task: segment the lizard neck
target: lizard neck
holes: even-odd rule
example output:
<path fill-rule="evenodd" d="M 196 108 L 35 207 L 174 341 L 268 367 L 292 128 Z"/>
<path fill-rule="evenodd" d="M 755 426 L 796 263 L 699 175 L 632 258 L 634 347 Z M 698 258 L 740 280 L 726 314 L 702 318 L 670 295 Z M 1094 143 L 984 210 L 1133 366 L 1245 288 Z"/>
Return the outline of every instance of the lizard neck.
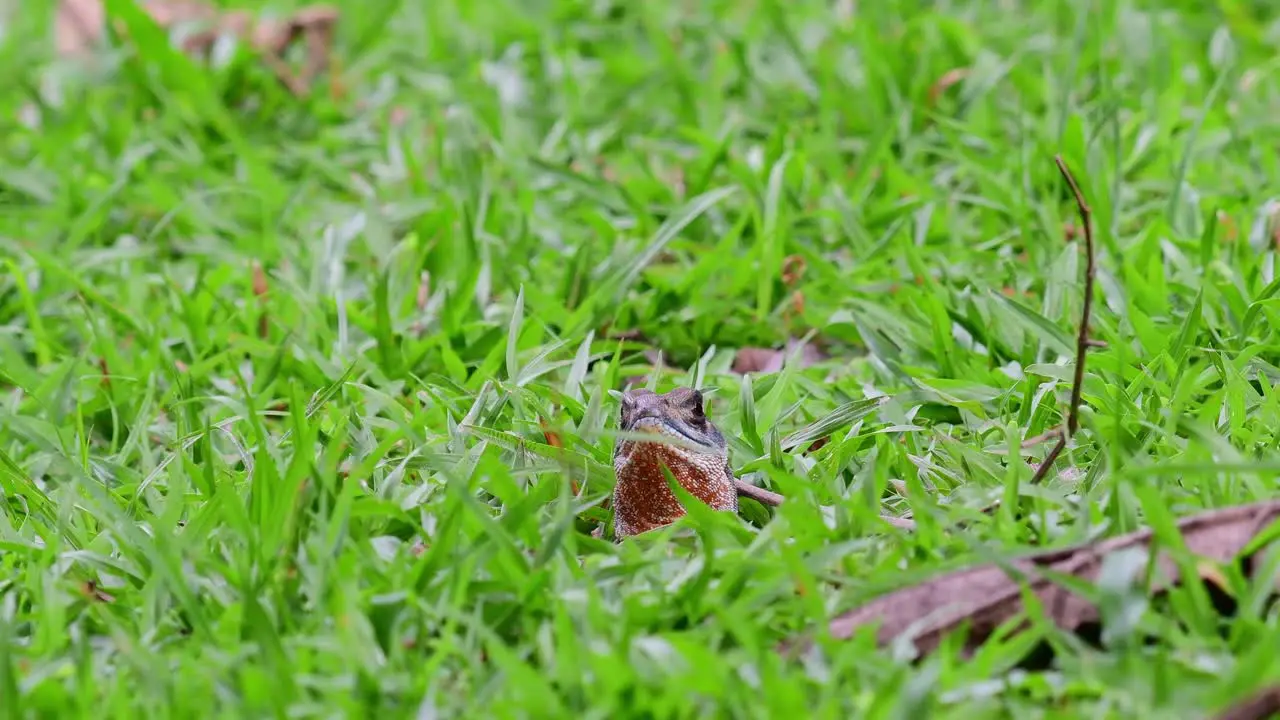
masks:
<path fill-rule="evenodd" d="M 715 510 L 737 511 L 737 494 L 727 468 L 713 456 L 698 457 L 693 461 L 655 445 L 637 449 L 625 464 L 616 468 L 618 480 L 614 492 L 615 528 L 619 537 L 641 533 L 674 522 L 687 513 L 668 486 L 663 471 L 664 465 L 683 489 Z"/>

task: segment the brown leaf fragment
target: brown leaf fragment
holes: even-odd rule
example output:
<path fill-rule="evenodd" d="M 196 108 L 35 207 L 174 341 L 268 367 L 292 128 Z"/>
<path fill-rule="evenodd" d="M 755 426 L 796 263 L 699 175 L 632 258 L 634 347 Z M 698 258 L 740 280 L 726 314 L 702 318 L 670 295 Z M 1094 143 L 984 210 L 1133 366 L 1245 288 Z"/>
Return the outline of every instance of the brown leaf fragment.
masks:
<path fill-rule="evenodd" d="M 739 349 L 732 366 L 732 371 L 739 374 L 758 373 L 773 373 L 781 370 L 789 356 L 799 347 L 801 352 L 799 360 L 800 367 L 808 367 L 827 359 L 826 354 L 813 344 L 790 339 L 782 349 L 747 347 Z"/>
<path fill-rule="evenodd" d="M 943 92 L 962 81 L 970 75 L 970 69 L 961 67 L 950 69 L 931 85 L 928 92 L 928 104 L 932 106 L 936 105 L 939 98 Z"/>
<path fill-rule="evenodd" d="M 253 293 L 260 303 L 263 302 L 269 290 L 267 279 L 261 264 L 255 261 L 253 266 L 251 286 Z M 257 336 L 264 339 L 269 336 L 270 317 L 268 311 L 264 305 L 258 317 Z"/>
<path fill-rule="evenodd" d="M 620 340 L 643 341 L 647 339 L 640 329 L 636 328 L 621 330 L 614 330 L 607 322 L 598 333 L 603 338 Z"/>
<path fill-rule="evenodd" d="M 261 298 L 267 294 L 268 290 L 268 283 L 261 263 L 255 261 L 253 264 L 252 275 L 252 291 L 256 297 Z"/>
<path fill-rule="evenodd" d="M 802 451 L 805 455 L 816 452 L 829 443 L 830 439 L 829 435 L 818 438 L 807 446 L 807 448 Z"/>
<path fill-rule="evenodd" d="M 305 93 L 316 76 L 329 65 L 334 28 L 339 17 L 338 9 L 327 5 L 317 5 L 301 8 L 285 18 L 259 18 L 244 10 L 223 11 L 211 4 L 194 0 L 150 0 L 139 4 L 158 26 L 171 31 L 181 26 L 191 26 L 192 32 L 182 41 L 182 49 L 194 55 L 208 55 L 220 37 L 234 37 L 250 45 L 290 91 L 298 95 Z M 60 0 L 55 17 L 55 50 L 63 57 L 83 56 L 91 52 L 105 37 L 106 12 L 102 0 Z M 304 42 L 305 52 L 301 70 L 295 73 L 283 59 L 287 50 L 300 40 Z"/>
<path fill-rule="evenodd" d="M 82 583 L 80 589 L 83 596 L 89 600 L 94 602 L 109 603 L 114 602 L 114 596 L 102 590 L 94 580 L 89 580 Z"/>
<path fill-rule="evenodd" d="M 1262 689 L 1230 706 L 1214 716 L 1214 720 L 1263 720 L 1280 716 L 1280 686 L 1270 686 Z"/>
<path fill-rule="evenodd" d="M 105 19 L 105 9 L 99 0 L 64 0 L 57 5 L 54 21 L 54 43 L 57 54 L 61 56 L 78 56 L 97 43 L 101 35 L 101 29 Z"/>
<path fill-rule="evenodd" d="M 732 365 L 733 372 L 741 374 L 756 372 L 775 372 L 781 368 L 783 364 L 784 352 L 775 349 L 758 347 L 744 347 L 739 350 Z"/>
<path fill-rule="evenodd" d="M 805 309 L 805 296 L 803 292 L 797 290 L 792 293 L 790 306 L 787 312 L 787 316 L 803 316 Z"/>
<path fill-rule="evenodd" d="M 1003 563 L 991 563 L 956 571 L 883 595 L 832 619 L 827 630 L 836 639 L 849 639 L 862 627 L 875 626 L 879 644 L 885 645 L 909 637 L 921 655 L 933 651 L 949 633 L 967 625 L 966 649 L 972 650 L 983 643 L 997 628 L 1024 612 L 1021 576 L 1038 599 L 1048 618 L 1061 628 L 1072 631 L 1100 619 L 1099 611 L 1090 601 L 1043 575 L 1042 570 L 1095 583 L 1106 558 L 1120 551 L 1140 549 L 1148 556 L 1153 531 L 1144 529 L 1098 542 L 1032 554 Z M 1280 499 L 1204 512 L 1184 518 L 1177 524 L 1187 550 L 1199 559 L 1219 563 L 1232 562 L 1254 537 L 1280 515 Z M 1179 582 L 1177 564 L 1164 549 L 1159 554 L 1150 590 L 1159 592 Z M 783 644 L 782 650 L 805 647 L 809 642 L 796 639 Z"/>
<path fill-rule="evenodd" d="M 419 315 L 414 321 L 411 327 L 413 333 L 420 336 L 422 335 L 426 327 L 424 315 L 430 299 L 431 288 L 430 283 L 430 273 L 424 270 L 420 274 L 415 297 L 415 307 Z"/>
<path fill-rule="evenodd" d="M 1054 428 L 1044 433 L 1023 440 L 1021 447 L 1025 449 L 1033 447 L 1049 440 L 1055 440 L 1061 436 L 1062 430 L 1059 426 L 1059 428 Z"/>
<path fill-rule="evenodd" d="M 807 269 L 807 263 L 802 255 L 791 255 L 784 258 L 782 266 L 781 277 L 785 285 L 790 286 L 794 285 L 802 279 Z"/>
<path fill-rule="evenodd" d="M 903 530 L 912 531 L 916 530 L 916 524 L 914 520 L 910 518 L 893 516 L 889 515 L 881 514 L 880 519 L 890 526 Z"/>
<path fill-rule="evenodd" d="M 424 311 L 430 298 L 430 276 L 429 271 L 421 271 L 415 299 L 415 306 L 419 312 Z"/>

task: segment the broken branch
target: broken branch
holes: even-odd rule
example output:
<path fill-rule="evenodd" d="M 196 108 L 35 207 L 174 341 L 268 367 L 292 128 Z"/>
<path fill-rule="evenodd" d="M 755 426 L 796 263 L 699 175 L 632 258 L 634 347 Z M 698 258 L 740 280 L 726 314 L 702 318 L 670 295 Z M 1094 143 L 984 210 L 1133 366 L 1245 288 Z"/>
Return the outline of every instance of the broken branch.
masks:
<path fill-rule="evenodd" d="M 739 479 L 735 478 L 733 484 L 738 496 L 751 498 L 767 506 L 778 507 L 784 502 L 785 496 L 757 487 Z M 914 530 L 916 526 L 914 520 L 881 514 L 880 518 L 893 527 L 906 530 Z"/>
<path fill-rule="evenodd" d="M 1085 200 L 1076 180 L 1060 154 L 1054 158 L 1058 168 L 1073 193 L 1082 225 L 1086 248 L 1086 263 L 1082 309 L 1076 344 L 1076 359 L 1070 400 L 1063 429 L 1056 443 L 1038 467 L 1031 482 L 1036 485 L 1041 482 L 1078 428 L 1079 420 L 1079 408 L 1088 349 L 1092 344 L 1089 335 L 1096 272 L 1094 243 L 1091 220 L 1091 211 Z"/>
<path fill-rule="evenodd" d="M 1210 562 L 1196 565 L 1192 577 L 1183 576 L 1173 553 L 1165 548 L 1153 553 L 1154 533 L 1150 528 L 1077 546 L 1046 551 L 958 570 L 882 595 L 830 620 L 827 632 L 834 640 L 850 639 L 863 628 L 874 628 L 878 645 L 885 646 L 901 640 L 910 641 L 921 655 L 934 651 L 951 632 L 968 627 L 963 647 L 972 652 L 1008 621 L 1022 631 L 1034 624 L 1024 616 L 1029 589 L 1050 620 L 1064 630 L 1077 631 L 1102 617 L 1092 599 L 1053 577 L 1070 576 L 1090 584 L 1097 582 L 1107 557 L 1120 553 L 1131 553 L 1156 567 L 1135 569 L 1133 578 L 1149 577 L 1148 593 L 1158 593 L 1185 582 L 1214 580 L 1213 564 L 1238 562 L 1249 577 L 1257 571 L 1253 559 L 1262 549 L 1253 545 L 1280 516 L 1280 499 L 1201 512 L 1181 519 L 1177 524 L 1185 548 L 1193 557 Z M 809 648 L 813 639 L 798 637 L 787 640 L 778 649 L 785 653 Z"/>
<path fill-rule="evenodd" d="M 780 506 L 785 498 L 781 495 L 749 484 L 741 480 L 735 478 L 733 482 L 735 489 L 740 497 L 744 496 L 754 499 L 763 504 L 774 507 Z"/>

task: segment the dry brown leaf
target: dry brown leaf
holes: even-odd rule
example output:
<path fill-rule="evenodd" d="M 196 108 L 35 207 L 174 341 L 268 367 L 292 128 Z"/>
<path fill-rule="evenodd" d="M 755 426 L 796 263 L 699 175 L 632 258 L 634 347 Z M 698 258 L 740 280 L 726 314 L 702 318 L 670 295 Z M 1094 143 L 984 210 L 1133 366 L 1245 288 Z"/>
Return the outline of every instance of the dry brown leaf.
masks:
<path fill-rule="evenodd" d="M 315 76 L 328 66 L 333 29 L 339 16 L 338 9 L 325 5 L 305 7 L 282 19 L 256 18 L 247 11 L 222 11 L 208 4 L 191 0 L 149 0 L 139 5 L 160 27 L 169 30 L 189 23 L 195 31 L 183 41 L 182 50 L 195 54 L 208 54 L 220 36 L 232 36 L 246 42 L 260 54 L 263 61 L 293 93 L 301 95 L 306 92 Z M 100 43 L 105 35 L 106 12 L 102 0 L 60 0 L 55 18 L 55 47 L 59 55 L 71 57 L 87 55 Z M 306 50 L 302 70 L 296 73 L 284 62 L 284 52 L 300 39 L 305 40 Z"/>
<path fill-rule="evenodd" d="M 268 290 L 268 282 L 263 268 L 260 262 L 255 261 L 252 266 L 252 291 L 256 297 L 261 298 L 267 294 Z"/>
<path fill-rule="evenodd" d="M 115 597 L 101 589 L 94 580 L 89 580 L 81 583 L 81 592 L 84 597 L 94 602 L 109 603 L 114 602 Z"/>
<path fill-rule="evenodd" d="M 545 418 L 540 416 L 538 421 L 547 445 L 557 449 L 564 449 L 564 442 L 560 435 Z M 579 493 L 579 487 L 576 481 L 570 476 L 570 486 L 572 494 L 576 497 Z"/>
<path fill-rule="evenodd" d="M 418 317 L 414 321 L 411 326 L 411 331 L 416 335 L 421 336 L 425 329 L 425 312 L 431 297 L 430 275 L 429 272 L 424 270 L 420 274 L 415 296 L 415 307 L 418 313 Z"/>
<path fill-rule="evenodd" d="M 970 627 L 966 645 L 970 650 L 981 644 L 1000 626 L 1023 611 L 1022 584 L 1004 565 L 987 564 L 953 572 L 882 596 L 837 617 L 828 624 L 832 638 L 847 639 L 864 627 L 877 625 L 877 640 L 882 646 L 908 636 L 922 655 L 935 649 L 946 635 L 966 624 Z M 1065 630 L 1075 630 L 1100 618 L 1097 608 L 1089 601 L 1039 573 L 1040 568 L 1094 583 L 1106 557 L 1118 551 L 1149 546 L 1153 531 L 1145 529 L 1100 542 L 1034 554 L 1010 561 L 1008 567 L 1025 578 L 1049 619 Z M 1210 511 L 1184 518 L 1178 525 L 1188 551 L 1199 558 L 1220 563 L 1233 560 L 1261 530 L 1280 515 L 1280 499 Z M 1160 553 L 1151 588 L 1160 591 L 1177 582 L 1177 566 L 1167 552 Z M 807 646 L 807 640 L 785 642 L 781 650 Z"/>
<path fill-rule="evenodd" d="M 424 311 L 430 298 L 430 273 L 424 269 L 420 274 L 420 276 L 415 298 L 415 307 L 420 311 Z"/>
<path fill-rule="evenodd" d="M 936 105 L 941 94 L 951 87 L 957 84 L 969 76 L 971 71 L 967 68 L 953 68 L 945 73 L 936 81 L 931 86 L 928 92 L 928 104 L 931 106 Z"/>
<path fill-rule="evenodd" d="M 1215 720 L 1261 720 L 1280 716 L 1280 686 L 1271 686 L 1258 691 L 1227 708 L 1214 716 Z"/>
<path fill-rule="evenodd" d="M 1239 236 L 1239 228 L 1233 217 L 1223 211 L 1219 210 L 1216 215 L 1218 223 L 1224 227 L 1225 231 L 1222 235 L 1223 241 L 1229 243 L 1235 242 Z"/>
<path fill-rule="evenodd" d="M 784 258 L 781 275 L 784 284 L 791 287 L 802 279 L 807 269 L 807 263 L 802 255 L 791 255 Z"/>
<path fill-rule="evenodd" d="M 267 278 L 261 264 L 255 260 L 252 267 L 252 290 L 255 296 L 262 302 L 269 290 Z M 259 317 L 257 330 L 259 338 L 267 338 L 269 333 L 269 314 L 264 305 Z"/>
<path fill-rule="evenodd" d="M 782 349 L 747 347 L 739 349 L 732 366 L 732 371 L 739 374 L 758 373 L 771 373 L 781 371 L 786 360 L 799 345 L 801 352 L 799 360 L 801 368 L 811 366 L 823 360 L 827 357 L 820 349 L 811 343 L 805 343 L 801 346 L 800 341 L 792 339 L 787 341 L 786 347 Z"/>
<path fill-rule="evenodd" d="M 72 56 L 81 54 L 96 43 L 101 34 L 101 28 L 105 20 L 105 9 L 99 0 L 62 0 L 57 7 L 54 22 L 54 32 L 55 50 L 61 56 Z"/>

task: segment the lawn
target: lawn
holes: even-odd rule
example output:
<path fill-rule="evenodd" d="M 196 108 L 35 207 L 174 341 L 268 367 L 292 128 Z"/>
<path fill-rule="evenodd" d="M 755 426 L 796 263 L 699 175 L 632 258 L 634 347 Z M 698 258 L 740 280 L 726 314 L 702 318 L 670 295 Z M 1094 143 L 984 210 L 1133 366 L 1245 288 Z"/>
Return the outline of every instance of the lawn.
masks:
<path fill-rule="evenodd" d="M 1097 591 L 1102 627 L 1089 639 L 1039 621 L 967 651 L 960 635 L 923 656 L 865 633 L 834 640 L 822 631 L 835 614 L 946 570 L 1106 538 L 1216 508 L 1273 498 L 1280 469 L 1280 199 L 1280 10 L 1264 0 L 965 0 L 339 1 L 331 69 L 300 96 L 287 91 L 254 53 L 219 45 L 209 63 L 177 53 L 127 0 L 113 0 L 131 33 L 85 63 L 53 54 L 52 3 L 4 3 L 0 113 L 0 711 L 8 717 L 516 717 L 631 718 L 1203 717 L 1280 678 L 1280 623 L 1256 584 L 1232 614 L 1207 608 L 1199 584 L 1155 598 L 1132 563 L 1108 563 Z M 701 387 L 739 477 L 788 497 L 777 509 L 745 501 L 740 515 L 696 511 L 675 525 L 615 544 L 608 535 L 619 390 Z M 1097 281 L 1077 430 L 1041 482 L 1031 482 L 1070 406 L 1086 264 L 1082 221 L 1054 157 L 1071 168 L 1092 211 Z M 807 654 L 778 653 L 780 642 L 812 636 Z M 239 2 L 280 15 L 301 4 Z"/>

